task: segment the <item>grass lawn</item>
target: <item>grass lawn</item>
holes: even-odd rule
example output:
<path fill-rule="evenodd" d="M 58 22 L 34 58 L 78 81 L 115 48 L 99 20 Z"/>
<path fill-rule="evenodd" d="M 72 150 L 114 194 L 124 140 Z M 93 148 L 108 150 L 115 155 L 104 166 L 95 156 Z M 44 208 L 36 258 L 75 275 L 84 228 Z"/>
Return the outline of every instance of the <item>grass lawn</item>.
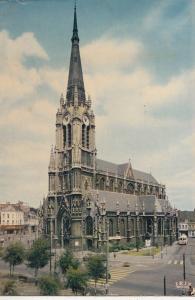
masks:
<path fill-rule="evenodd" d="M 138 253 L 136 249 L 135 251 L 135 249 L 123 252 L 122 253 L 127 255 L 136 256 L 152 256 L 157 254 L 160 253 L 161 249 L 160 248 L 153 247 L 149 248 L 143 248 L 139 249 Z"/>

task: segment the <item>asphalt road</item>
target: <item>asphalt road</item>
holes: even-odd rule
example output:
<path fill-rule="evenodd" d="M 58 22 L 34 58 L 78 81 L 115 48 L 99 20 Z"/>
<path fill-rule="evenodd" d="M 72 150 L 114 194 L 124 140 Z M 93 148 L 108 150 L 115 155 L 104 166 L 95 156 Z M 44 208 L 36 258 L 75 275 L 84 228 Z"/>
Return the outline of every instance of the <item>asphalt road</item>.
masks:
<path fill-rule="evenodd" d="M 133 270 L 133 272 L 126 275 L 115 282 L 109 287 L 109 295 L 130 296 L 163 296 L 164 292 L 164 286 L 163 284 L 164 276 L 166 276 L 166 296 L 177 296 L 181 295 L 182 291 L 176 288 L 176 281 L 180 281 L 183 280 L 183 254 L 185 254 L 186 268 L 186 280 L 191 282 L 193 287 L 195 287 L 195 238 L 193 239 L 189 239 L 188 246 L 182 246 L 175 244 L 172 246 L 164 249 L 162 255 L 160 254 L 152 258 L 152 256 L 133 256 L 117 253 L 116 259 L 113 258 L 113 254 L 110 254 L 110 268 L 120 267 L 124 269 L 123 264 L 125 262 L 129 262 Z M 24 264 L 15 267 L 15 273 L 25 274 L 29 276 L 34 276 L 34 271 L 29 268 Z M 1 260 L 0 261 L 0 273 L 8 272 L 8 265 Z M 40 275 L 49 273 L 49 264 L 47 266 L 39 271 Z"/>
<path fill-rule="evenodd" d="M 109 292 L 114 295 L 127 296 L 164 296 L 164 276 L 166 276 L 166 296 L 178 296 L 182 294 L 182 290 L 176 288 L 176 281 L 180 281 L 183 280 L 183 254 L 185 254 L 186 276 L 186 280 L 191 282 L 193 287 L 195 287 L 195 239 L 189 239 L 187 246 L 175 244 L 171 247 L 168 248 L 168 254 L 164 249 L 163 258 L 159 255 L 160 256 L 154 258 L 154 260 L 146 258 L 141 257 L 140 261 L 133 258 L 134 266 L 137 270 L 119 281 L 110 286 Z"/>

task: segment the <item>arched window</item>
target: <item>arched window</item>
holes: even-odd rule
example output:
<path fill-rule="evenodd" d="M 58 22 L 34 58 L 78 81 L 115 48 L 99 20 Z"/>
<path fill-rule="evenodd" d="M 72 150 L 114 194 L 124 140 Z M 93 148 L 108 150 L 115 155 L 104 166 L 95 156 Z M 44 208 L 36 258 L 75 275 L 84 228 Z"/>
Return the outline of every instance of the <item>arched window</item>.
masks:
<path fill-rule="evenodd" d="M 110 181 L 110 191 L 113 191 L 114 189 L 114 180 L 112 178 Z"/>
<path fill-rule="evenodd" d="M 134 193 L 134 185 L 131 183 L 130 182 L 127 186 L 127 193 L 132 194 Z"/>
<path fill-rule="evenodd" d="M 100 189 L 103 190 L 105 189 L 105 179 L 102 177 L 100 180 Z"/>
<path fill-rule="evenodd" d="M 87 148 L 89 148 L 89 134 L 90 130 L 89 126 L 87 126 Z"/>
<path fill-rule="evenodd" d="M 111 219 L 109 219 L 109 236 L 113 236 L 114 234 L 113 220 Z"/>
<path fill-rule="evenodd" d="M 147 194 L 147 185 L 144 185 L 144 194 Z"/>
<path fill-rule="evenodd" d="M 120 224 L 120 234 L 121 236 L 125 236 L 125 220 L 123 219 L 121 219 Z"/>
<path fill-rule="evenodd" d="M 161 219 L 158 219 L 158 227 L 157 225 L 158 231 L 158 235 L 159 235 L 163 234 L 161 232 Z"/>
<path fill-rule="evenodd" d="M 150 194 L 154 193 L 153 192 L 153 188 L 154 187 L 150 186 Z"/>
<path fill-rule="evenodd" d="M 87 216 L 86 221 L 86 235 L 93 235 L 93 220 L 91 216 Z"/>
<path fill-rule="evenodd" d="M 83 123 L 82 128 L 82 146 L 85 147 L 85 126 Z"/>
<path fill-rule="evenodd" d="M 153 222 L 151 218 L 147 219 L 147 233 L 148 233 L 152 234 L 153 232 Z"/>
<path fill-rule="evenodd" d="M 143 233 L 143 221 L 144 220 L 140 219 L 139 225 L 139 229 L 141 236 Z"/>
<path fill-rule="evenodd" d="M 72 141 L 71 130 L 71 126 L 72 125 L 68 124 L 68 145 L 70 148 Z"/>
<path fill-rule="evenodd" d="M 63 126 L 63 144 L 65 148 L 66 142 L 66 126 Z"/>
<path fill-rule="evenodd" d="M 118 185 L 118 192 L 122 192 L 123 183 L 120 181 Z"/>

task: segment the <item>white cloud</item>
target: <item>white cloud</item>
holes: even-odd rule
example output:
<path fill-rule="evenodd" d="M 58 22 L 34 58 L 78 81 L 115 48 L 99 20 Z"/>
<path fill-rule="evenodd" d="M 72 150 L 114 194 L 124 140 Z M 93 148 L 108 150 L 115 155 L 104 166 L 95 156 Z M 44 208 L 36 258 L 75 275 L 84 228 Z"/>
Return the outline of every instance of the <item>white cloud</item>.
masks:
<path fill-rule="evenodd" d="M 143 49 L 141 43 L 131 40 L 126 40 L 114 39 L 106 37 L 103 37 L 88 44 L 82 48 L 83 62 L 88 71 L 94 73 L 100 72 L 101 75 L 103 71 L 107 73 L 109 67 L 110 71 L 126 68 L 136 62 L 141 54 Z"/>
<path fill-rule="evenodd" d="M 1 58 L 0 65 L 1 72 L 0 73 L 0 102 L 9 100 L 9 102 L 14 102 L 19 99 L 26 97 L 33 94 L 37 87 L 47 83 L 50 87 L 59 92 L 59 89 L 63 87 L 62 74 L 62 70 L 55 70 L 48 68 L 41 67 L 43 68 L 27 67 L 25 64 L 26 59 L 30 57 L 36 57 L 36 58 L 48 61 L 49 57 L 45 51 L 41 46 L 32 32 L 23 33 L 22 35 L 15 39 L 12 39 L 6 31 L 0 31 L 0 54 Z"/>
<path fill-rule="evenodd" d="M 46 99 L 38 99 L 27 106 L 17 107 L 11 110 L 5 115 L 1 117 L 0 122 L 0 126 L 5 128 L 9 124 L 9 128 L 13 128 L 19 133 L 24 132 L 29 135 L 33 133 L 39 137 L 44 135 L 48 137 L 52 135 L 51 134 L 55 120 L 56 105 L 54 105 Z"/>
<path fill-rule="evenodd" d="M 128 61 L 128 65 L 129 69 L 124 71 L 123 69 L 127 61 L 128 51 L 131 53 L 131 47 L 135 48 L 136 42 L 130 40 L 119 43 L 113 40 L 109 41 L 101 39 L 95 41 L 81 49 L 81 54 L 84 60 L 89 62 L 85 65 L 86 71 L 85 78 L 87 90 L 93 95 L 93 102 L 97 108 L 101 106 L 105 114 L 105 118 L 101 116 L 100 122 L 97 115 L 97 123 L 101 126 L 103 121 L 105 126 L 110 126 L 114 123 L 132 126 L 144 126 L 167 127 L 173 125 L 181 126 L 176 119 L 167 120 L 154 118 L 151 112 L 154 108 L 173 103 L 178 103 L 185 99 L 192 104 L 193 101 L 192 96 L 195 91 L 193 83 L 195 80 L 195 70 L 184 71 L 183 73 L 169 79 L 167 83 L 161 84 L 157 83 L 150 72 L 140 67 L 139 62 L 134 59 Z M 139 45 L 138 50 L 133 53 L 140 53 L 141 48 L 143 53 L 143 46 Z M 113 47 L 113 53 L 108 46 Z M 109 67 L 113 60 L 113 67 Z M 107 54 L 102 58 L 104 52 Z M 101 47 L 101 51 L 96 51 Z M 90 71 L 93 67 L 93 72 Z M 122 52 L 121 50 L 122 43 Z"/>

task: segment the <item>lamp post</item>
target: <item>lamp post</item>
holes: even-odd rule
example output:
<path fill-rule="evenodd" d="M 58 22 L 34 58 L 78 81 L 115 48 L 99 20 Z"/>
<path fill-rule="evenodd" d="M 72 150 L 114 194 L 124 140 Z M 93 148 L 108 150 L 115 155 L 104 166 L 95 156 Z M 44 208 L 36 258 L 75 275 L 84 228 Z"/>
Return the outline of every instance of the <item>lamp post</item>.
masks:
<path fill-rule="evenodd" d="M 110 294 L 109 293 L 109 221 L 107 217 L 106 222 L 106 287 L 105 285 L 106 291 L 106 295 Z"/>
<path fill-rule="evenodd" d="M 139 234 L 138 230 L 139 224 L 139 214 L 137 201 L 135 207 L 136 221 L 136 248 L 138 253 L 139 249 L 139 239 L 138 234 Z"/>
<path fill-rule="evenodd" d="M 130 204 L 128 199 L 127 208 L 127 239 L 129 242 L 130 238 Z"/>
<path fill-rule="evenodd" d="M 62 252 L 64 248 L 64 239 L 63 226 L 63 216 L 61 219 L 61 248 Z"/>
<path fill-rule="evenodd" d="M 53 207 L 50 203 L 48 206 L 48 213 L 50 217 L 50 273 L 51 275 L 52 267 L 52 213 Z"/>
<path fill-rule="evenodd" d="M 154 223 L 153 238 L 153 246 L 157 246 L 157 204 L 155 200 L 154 209 Z"/>
<path fill-rule="evenodd" d="M 110 219 L 106 218 L 106 213 L 105 200 L 104 198 L 100 204 L 100 207 L 101 221 L 103 233 L 102 236 L 102 243 L 106 242 L 106 282 L 105 287 L 106 291 L 106 295 L 108 295 L 109 291 L 109 282 L 108 284 L 109 278 L 109 220 Z"/>
<path fill-rule="evenodd" d="M 57 275 L 56 270 L 57 265 L 56 258 L 56 246 L 58 238 L 55 234 L 54 239 L 54 245 L 55 249 L 54 247 L 55 251 L 54 256 L 55 254 L 54 259 L 55 259 L 54 262 L 54 275 Z"/>

